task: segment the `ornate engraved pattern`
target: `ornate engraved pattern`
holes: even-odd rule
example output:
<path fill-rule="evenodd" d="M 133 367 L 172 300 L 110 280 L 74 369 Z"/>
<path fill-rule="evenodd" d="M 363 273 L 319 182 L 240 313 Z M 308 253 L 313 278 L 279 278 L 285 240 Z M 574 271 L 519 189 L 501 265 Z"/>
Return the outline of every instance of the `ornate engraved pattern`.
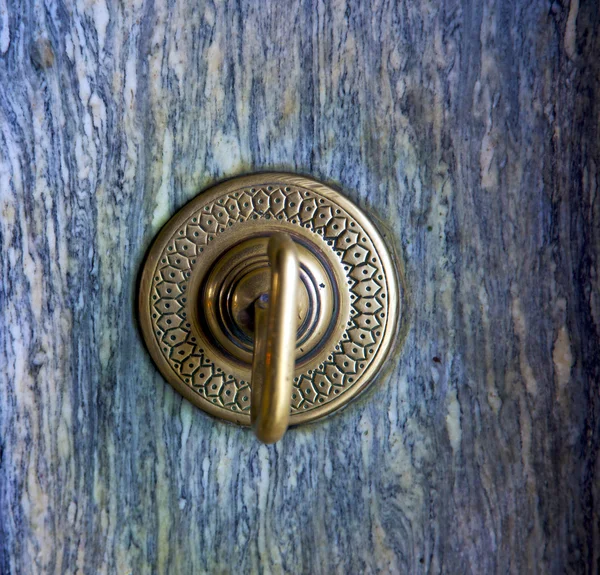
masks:
<path fill-rule="evenodd" d="M 257 188 L 245 188 L 228 193 L 204 206 L 195 213 L 172 235 L 159 259 L 153 277 L 150 302 L 154 334 L 165 358 L 182 381 L 208 402 L 237 413 L 249 411 L 251 393 L 249 382 L 237 379 L 215 364 L 196 340 L 186 314 L 186 293 L 189 279 L 206 245 L 228 228 L 250 219 L 283 219 L 320 235 L 336 255 L 346 272 L 351 295 L 351 310 L 346 330 L 327 361 L 295 378 L 292 400 L 292 413 L 305 412 L 325 404 L 360 382 L 362 375 L 376 356 L 385 330 L 388 310 L 386 275 L 370 237 L 352 216 L 318 192 L 291 185 L 286 187 L 268 186 Z"/>

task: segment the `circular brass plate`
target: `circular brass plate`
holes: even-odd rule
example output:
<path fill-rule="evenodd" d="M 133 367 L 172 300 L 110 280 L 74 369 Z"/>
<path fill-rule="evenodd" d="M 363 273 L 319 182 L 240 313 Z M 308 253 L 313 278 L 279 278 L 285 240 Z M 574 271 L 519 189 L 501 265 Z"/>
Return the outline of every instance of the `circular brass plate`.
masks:
<path fill-rule="evenodd" d="M 266 238 L 275 231 L 285 231 L 300 245 L 315 253 L 326 269 L 336 294 L 333 310 L 334 324 L 310 354 L 305 355 L 297 349 L 296 373 L 291 401 L 290 426 L 320 418 L 339 408 L 365 389 L 381 367 L 397 335 L 400 303 L 396 270 L 382 238 L 364 213 L 354 204 L 331 187 L 306 177 L 282 173 L 261 173 L 229 180 L 202 193 L 181 209 L 161 230 L 146 260 L 141 278 L 139 304 L 142 330 L 149 351 L 164 377 L 183 395 L 198 407 L 215 416 L 244 425 L 250 425 L 251 366 L 243 352 L 236 356 L 220 345 L 208 326 L 205 303 L 212 300 L 204 293 L 209 277 L 214 277 L 218 259 L 233 246 L 255 238 Z"/>

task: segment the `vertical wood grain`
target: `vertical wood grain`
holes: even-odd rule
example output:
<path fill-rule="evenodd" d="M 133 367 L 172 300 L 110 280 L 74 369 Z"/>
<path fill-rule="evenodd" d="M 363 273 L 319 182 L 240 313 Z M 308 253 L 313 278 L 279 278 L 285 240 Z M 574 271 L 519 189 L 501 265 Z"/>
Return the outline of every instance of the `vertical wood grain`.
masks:
<path fill-rule="evenodd" d="M 387 1 L 217 2 L 191 1 L 1 1 L 0 8 L 0 552 L 1 573 L 593 573 L 599 571 L 600 297 L 599 293 L 600 15 L 593 3 L 445 0 Z M 302 172 L 339 185 L 347 195 L 387 224 L 403 254 L 412 298 L 408 337 L 392 374 L 367 395 L 327 421 L 290 431 L 277 446 L 259 446 L 249 431 L 216 422 L 180 398 L 161 378 L 143 347 L 135 319 L 136 279 L 146 248 L 170 215 L 207 185 L 238 174 L 269 169 Z"/>

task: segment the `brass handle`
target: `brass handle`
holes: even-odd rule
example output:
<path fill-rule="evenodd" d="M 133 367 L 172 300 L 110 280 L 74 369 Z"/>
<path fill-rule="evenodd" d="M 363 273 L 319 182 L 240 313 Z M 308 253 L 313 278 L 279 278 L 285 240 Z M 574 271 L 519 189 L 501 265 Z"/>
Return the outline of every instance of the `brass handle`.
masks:
<path fill-rule="evenodd" d="M 255 304 L 255 337 L 252 376 L 251 421 L 257 438 L 264 443 L 273 443 L 281 439 L 288 427 L 294 369 L 297 326 L 297 286 L 299 278 L 299 268 L 297 252 L 291 237 L 284 233 L 275 233 L 270 239 L 268 246 L 268 253 L 271 269 L 270 293 L 259 298 Z"/>
<path fill-rule="evenodd" d="M 157 238 L 147 258 L 140 283 L 139 306 L 142 331 L 150 353 L 164 377 L 196 406 L 218 418 L 244 425 L 254 424 L 259 439 L 272 442 L 282 436 L 287 426 L 318 420 L 337 410 L 368 387 L 405 336 L 407 324 L 401 312 L 405 295 L 398 282 L 403 276 L 399 253 L 391 253 L 370 219 L 336 189 L 298 174 L 259 173 L 225 181 L 197 196 L 171 219 Z M 248 392 L 252 367 L 254 372 L 253 392 Z M 270 301 L 263 298 L 274 281 Z M 292 241 L 275 234 L 286 231 Z M 297 251 L 297 265 L 292 247 Z"/>

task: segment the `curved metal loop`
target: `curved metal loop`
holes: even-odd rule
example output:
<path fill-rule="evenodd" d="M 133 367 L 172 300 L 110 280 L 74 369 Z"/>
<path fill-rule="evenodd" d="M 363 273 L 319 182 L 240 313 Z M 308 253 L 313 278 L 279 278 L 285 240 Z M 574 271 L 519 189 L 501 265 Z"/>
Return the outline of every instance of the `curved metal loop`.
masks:
<path fill-rule="evenodd" d="M 297 252 L 293 241 L 288 234 L 279 232 L 271 236 L 268 246 L 268 253 L 271 269 L 270 293 L 258 299 L 255 304 L 255 336 L 252 377 L 251 420 L 257 438 L 264 443 L 273 443 L 281 439 L 288 427 L 294 371 L 297 324 L 297 286 L 299 279 L 299 266 Z"/>

